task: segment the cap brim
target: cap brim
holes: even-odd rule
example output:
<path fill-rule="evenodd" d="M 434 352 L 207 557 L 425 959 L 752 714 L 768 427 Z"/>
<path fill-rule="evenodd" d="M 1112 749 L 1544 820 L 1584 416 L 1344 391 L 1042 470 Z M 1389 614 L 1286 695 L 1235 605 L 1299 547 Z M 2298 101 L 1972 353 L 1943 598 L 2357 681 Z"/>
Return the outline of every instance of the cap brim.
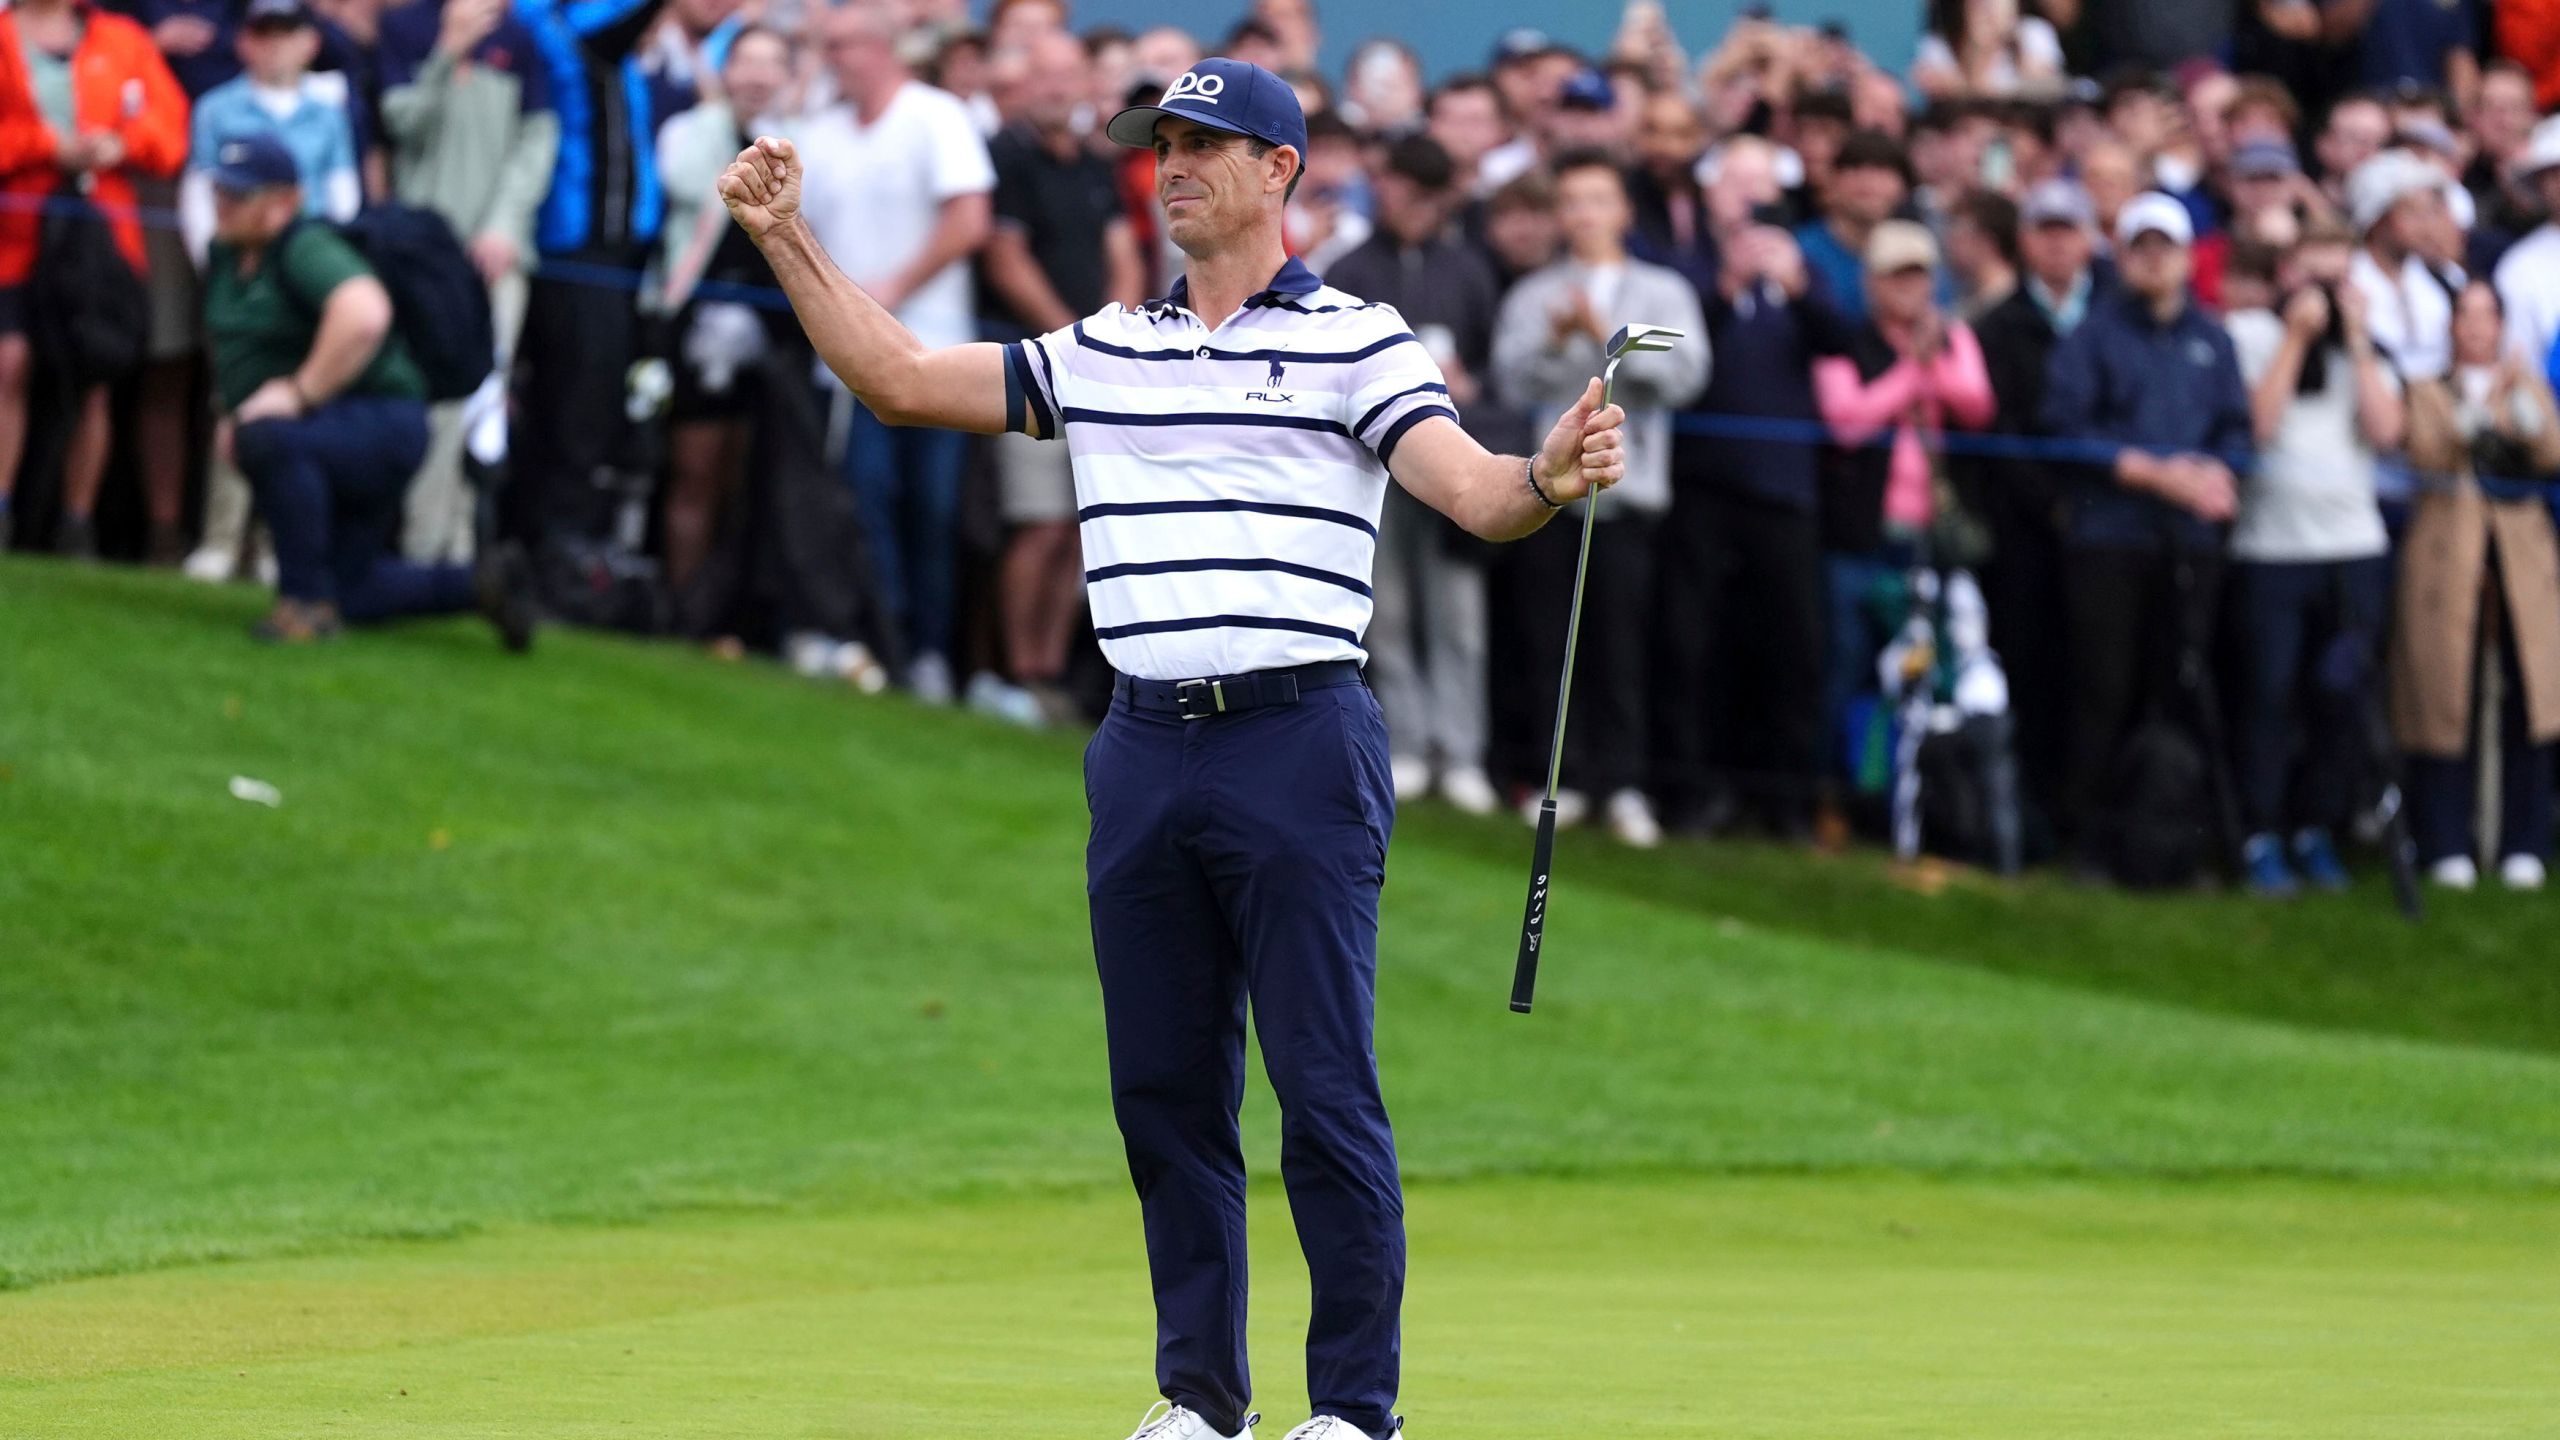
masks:
<path fill-rule="evenodd" d="M 1152 148 L 1155 141 L 1155 125 L 1163 118 L 1178 118 L 1232 134 L 1253 136 L 1253 132 L 1213 114 L 1204 114 L 1188 109 L 1176 109 L 1158 105 L 1141 105 L 1126 108 L 1115 114 L 1106 127 L 1106 136 L 1117 144 L 1132 148 Z"/>
<path fill-rule="evenodd" d="M 211 184 L 214 191 L 234 195 L 248 195 L 270 187 L 270 183 L 259 179 L 247 173 L 216 168 L 211 175 Z"/>

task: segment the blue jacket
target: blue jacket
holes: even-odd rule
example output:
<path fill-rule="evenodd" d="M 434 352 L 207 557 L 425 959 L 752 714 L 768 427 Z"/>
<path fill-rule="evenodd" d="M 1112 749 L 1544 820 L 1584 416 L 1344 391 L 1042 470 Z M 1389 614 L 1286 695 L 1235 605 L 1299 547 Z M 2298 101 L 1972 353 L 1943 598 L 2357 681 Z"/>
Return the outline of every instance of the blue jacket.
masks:
<path fill-rule="evenodd" d="M 664 198 L 655 164 L 655 97 L 637 52 L 667 0 L 517 0 L 516 17 L 530 33 L 545 69 L 561 132 L 551 188 L 536 218 L 536 247 L 547 256 L 590 250 L 626 250 L 653 242 L 664 219 Z"/>
<path fill-rule="evenodd" d="M 2255 444 L 2246 388 L 2228 334 L 2191 301 L 2163 325 L 2139 297 L 2119 289 L 2093 299 L 2087 317 L 2054 351 L 2049 362 L 2041 420 L 2048 435 L 2087 443 L 2091 451 L 2071 514 L 2069 537 L 2074 543 L 2101 548 L 2153 548 L 2167 541 L 2188 548 L 2218 548 L 2221 529 L 2117 480 L 2101 455 L 2131 447 L 2157 455 L 2206 453 L 2224 461 L 2238 477 L 2247 474 Z"/>

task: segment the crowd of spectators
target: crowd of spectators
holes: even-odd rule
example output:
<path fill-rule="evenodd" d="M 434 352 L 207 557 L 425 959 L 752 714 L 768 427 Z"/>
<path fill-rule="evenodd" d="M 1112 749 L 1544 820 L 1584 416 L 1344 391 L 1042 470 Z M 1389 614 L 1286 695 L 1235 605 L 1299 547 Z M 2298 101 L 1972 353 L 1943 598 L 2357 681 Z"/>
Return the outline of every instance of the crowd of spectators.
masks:
<path fill-rule="evenodd" d="M 2436 882 L 2539 887 L 2550 840 L 2560 704 L 2560 565 L 2545 482 L 2559 469 L 2560 222 L 2560 5 L 2455 0 L 1931 0 L 1915 55 L 1865 54 L 1847 26 L 1789 27 L 1752 8 L 1693 57 L 1660 3 L 1632 0 L 1611 43 L 1588 54 L 1526 27 L 1498 33 L 1481 69 L 1435 77 L 1396 39 L 1368 40 L 1326 74 L 1314 0 L 1255 0 L 1228 30 L 1079 28 L 1066 0 L 580 0 L 15 0 L 0 16 L 0 543 L 282 585 L 269 639 L 478 603 L 521 642 L 528 591 L 552 617 L 775 651 L 801 670 L 1041 724 L 1069 723 L 1108 690 L 1084 619 L 1073 479 L 1056 447 L 886 425 L 826 378 L 710 184 L 751 135 L 788 134 L 808 161 L 805 214 L 836 262 L 931 346 L 1044 332 L 1166 291 L 1182 265 L 1158 220 L 1149 153 L 1104 144 L 1099 123 L 1213 52 L 1266 66 L 1298 90 L 1309 125 L 1289 245 L 1332 284 L 1398 308 L 1480 441 L 1510 451 L 1597 369 L 1606 335 L 1632 318 L 1686 330 L 1689 343 L 1625 368 L 1628 474 L 1598 511 L 1561 820 L 1598 819 L 1627 844 L 1744 827 L 1829 845 L 1862 828 L 2003 865 L 2050 857 L 2123 879 L 2177 879 L 2207 850 L 2265 895 L 2336 885 L 2397 792 Z M 1378 533 L 1371 676 L 1390 720 L 1397 792 L 1492 813 L 1541 776 L 1581 517 L 1495 550 L 1395 494 Z M 338 223 L 391 201 L 442 217 L 487 293 L 500 366 L 475 394 L 436 394 Z M 132 353 L 101 367 L 78 312 L 125 302 L 44 282 L 70 197 L 88 199 L 149 309 Z"/>

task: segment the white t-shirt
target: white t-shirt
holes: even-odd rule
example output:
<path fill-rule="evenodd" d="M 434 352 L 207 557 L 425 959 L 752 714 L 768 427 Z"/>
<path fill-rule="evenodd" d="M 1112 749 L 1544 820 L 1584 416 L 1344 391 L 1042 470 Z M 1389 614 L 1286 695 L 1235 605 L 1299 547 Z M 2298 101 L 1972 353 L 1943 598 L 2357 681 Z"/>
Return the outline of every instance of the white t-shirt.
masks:
<path fill-rule="evenodd" d="M 2359 429 L 2352 362 L 2341 348 L 2327 353 L 2324 388 L 2313 394 L 2298 394 L 2286 410 L 2274 439 L 2258 449 L 2254 471 L 2243 478 L 2230 546 L 2234 555 L 2247 561 L 2293 563 L 2334 561 L 2382 555 L 2389 543 L 2375 497 L 2375 456 Z M 2243 377 L 2253 389 L 2272 365 L 2283 339 L 2284 321 L 2270 310 L 2235 311 L 2226 322 Z M 2395 390 L 2399 382 L 2386 363 L 2382 371 Z"/>
<path fill-rule="evenodd" d="M 2500 260 L 2494 273 L 2495 286 L 2505 309 L 2505 331 L 2509 348 L 2539 371 L 2545 365 L 2555 340 L 2560 338 L 2560 226 L 2545 223 L 2514 245 Z"/>
<path fill-rule="evenodd" d="M 898 91 L 873 125 L 862 124 L 851 101 L 840 101 L 802 121 L 794 134 L 805 163 L 803 211 L 820 243 L 849 278 L 867 286 L 893 278 L 922 250 L 937 223 L 940 204 L 955 197 L 992 191 L 994 176 L 988 152 L 964 103 L 948 93 L 911 80 Z M 940 348 L 977 339 L 967 260 L 947 264 L 905 299 L 895 314 L 925 345 Z"/>
<path fill-rule="evenodd" d="M 2427 380 L 2443 375 L 2451 363 L 2451 293 L 2415 255 L 2405 257 L 2397 277 L 2386 274 L 2367 248 L 2358 247 L 2351 262 L 2349 278 L 2366 297 L 2368 330 L 2404 380 Z"/>

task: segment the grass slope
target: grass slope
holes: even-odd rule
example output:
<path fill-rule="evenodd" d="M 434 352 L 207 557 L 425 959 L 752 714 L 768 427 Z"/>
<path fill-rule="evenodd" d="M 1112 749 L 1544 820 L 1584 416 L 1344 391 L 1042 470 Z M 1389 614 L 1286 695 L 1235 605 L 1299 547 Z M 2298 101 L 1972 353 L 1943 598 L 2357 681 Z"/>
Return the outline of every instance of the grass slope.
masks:
<path fill-rule="evenodd" d="M 1833 1178 L 1498 1183 L 1417 1189 L 1403 1403 L 1417 1436 L 1542 1440 L 1579 1433 L 1728 1440 L 2315 1437 L 2319 1440 L 2423 1440 L 2557 1435 L 2550 1358 L 2560 1340 L 2560 1212 L 2518 1193 L 2451 1200 L 2371 1186 L 2209 1185 Z M 356 1435 L 396 1440 L 851 1437 L 1123 1434 L 1144 1402 L 1149 1320 L 1125 1198 L 995 1200 L 950 1211 L 686 1217 L 634 1229 L 505 1230 L 462 1242 L 104 1279 L 0 1297 L 0 1432 L 21 1440 L 257 1440 Z M 1275 1192 L 1256 1193 L 1258 1395 L 1270 1438 L 1304 1415 L 1294 1341 L 1305 1320 L 1304 1286 Z"/>
<path fill-rule="evenodd" d="M 564 635 L 521 664 L 460 622 L 274 654 L 241 640 L 255 600 L 144 575 L 0 562 L 0 1013 L 12 1018 L 0 1073 L 0 1284 L 527 1220 L 633 1218 L 671 1208 L 1117 1186 L 1078 876 L 1082 819 L 1071 738 L 1020 735 L 661 648 Z M 1413 1176 L 1795 1170 L 2031 1175 L 2334 1174 L 2543 1187 L 2560 1178 L 2560 1021 L 2540 908 L 2486 896 L 2421 932 L 2399 926 L 2376 895 L 2279 911 L 2199 898 L 2147 903 L 2041 883 L 1904 895 L 1869 860 L 1818 864 L 1758 847 L 1681 847 L 1639 858 L 1572 836 L 1561 859 L 1540 1014 L 1524 1021 L 1502 1010 L 1525 836 L 1420 811 L 1398 836 L 1388 885 L 1380 1047 Z M 233 774 L 278 785 L 277 811 L 231 799 Z M 1267 1174 L 1272 1128 L 1259 1087 L 1247 1122 Z"/>

